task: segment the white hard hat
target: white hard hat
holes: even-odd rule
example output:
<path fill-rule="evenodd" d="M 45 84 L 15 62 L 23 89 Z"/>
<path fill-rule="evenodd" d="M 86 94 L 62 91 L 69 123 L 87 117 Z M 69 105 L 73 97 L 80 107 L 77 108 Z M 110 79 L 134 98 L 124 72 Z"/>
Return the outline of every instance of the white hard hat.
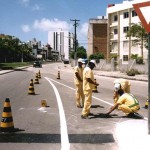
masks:
<path fill-rule="evenodd" d="M 96 63 L 95 60 L 90 60 L 91 64 L 92 62 L 96 67 Z"/>
<path fill-rule="evenodd" d="M 78 61 L 79 62 L 83 63 L 83 62 L 82 58 L 79 58 Z"/>
<path fill-rule="evenodd" d="M 119 83 L 115 83 L 114 87 L 116 92 L 117 91 L 120 89 L 121 89 L 121 84 Z"/>

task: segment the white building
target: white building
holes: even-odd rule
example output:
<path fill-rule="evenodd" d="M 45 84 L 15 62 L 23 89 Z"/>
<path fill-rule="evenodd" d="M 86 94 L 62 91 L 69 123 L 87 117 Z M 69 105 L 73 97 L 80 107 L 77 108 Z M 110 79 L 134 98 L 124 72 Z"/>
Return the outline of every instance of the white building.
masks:
<path fill-rule="evenodd" d="M 128 62 L 129 59 L 132 54 L 138 54 L 138 56 L 143 56 L 144 59 L 147 59 L 148 50 L 144 48 L 143 53 L 142 52 L 140 46 L 141 45 L 135 45 L 134 40 L 136 38 L 131 37 L 127 38 L 126 35 L 126 34 L 132 23 L 138 23 L 140 22 L 139 18 L 136 13 L 133 7 L 134 2 L 135 3 L 139 3 L 148 1 L 150 0 L 132 0 L 128 1 L 124 1 L 120 4 L 113 4 L 109 5 L 107 9 L 108 21 L 108 46 L 107 50 L 108 50 L 107 54 L 108 54 L 107 58 L 110 58 L 110 55 L 113 54 L 117 54 L 119 60 L 120 58 L 124 64 Z M 149 13 L 146 14 L 149 15 Z"/>
<path fill-rule="evenodd" d="M 59 52 L 59 59 L 62 60 L 66 59 L 69 60 L 69 55 L 70 53 L 73 49 L 73 34 L 67 31 L 63 31 L 59 30 L 60 31 L 49 31 L 48 34 L 48 45 L 49 43 L 51 47 L 55 50 Z"/>

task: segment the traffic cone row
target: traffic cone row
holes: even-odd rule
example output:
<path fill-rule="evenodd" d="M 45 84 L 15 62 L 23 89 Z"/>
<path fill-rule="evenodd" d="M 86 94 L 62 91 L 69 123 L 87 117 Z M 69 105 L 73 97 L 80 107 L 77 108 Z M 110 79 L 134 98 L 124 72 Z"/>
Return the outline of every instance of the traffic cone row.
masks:
<path fill-rule="evenodd" d="M 28 92 L 29 95 L 35 95 L 34 86 L 34 84 L 39 84 L 39 80 L 41 77 L 40 69 L 38 73 L 36 73 L 36 74 L 34 82 L 33 83 L 33 79 L 31 79 Z"/>
<path fill-rule="evenodd" d="M 19 130 L 14 128 L 13 117 L 11 111 L 11 107 L 9 98 L 6 98 L 5 103 L 4 101 L 4 106 L 2 114 L 2 117 L 0 125 L 0 131 L 3 132 L 14 132 Z M 33 79 L 31 79 L 28 92 L 29 95 L 35 95 L 34 86 Z M 37 79 L 40 78 L 41 78 L 40 70 L 36 75 L 36 80 L 35 80 L 37 83 Z"/>

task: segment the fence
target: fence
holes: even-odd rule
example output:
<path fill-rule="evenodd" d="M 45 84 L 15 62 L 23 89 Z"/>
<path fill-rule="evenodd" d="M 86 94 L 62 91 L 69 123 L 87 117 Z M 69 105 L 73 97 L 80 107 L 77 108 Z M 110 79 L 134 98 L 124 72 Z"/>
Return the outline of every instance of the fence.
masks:
<path fill-rule="evenodd" d="M 116 61 L 113 59 L 112 58 L 110 63 L 108 63 L 105 59 L 101 59 L 100 58 L 99 63 L 96 63 L 96 67 L 95 70 L 110 71 L 119 71 L 124 73 L 132 69 L 137 70 L 139 73 L 144 74 L 148 74 L 148 60 L 144 60 L 144 64 L 137 64 L 135 60 L 133 59 L 132 59 L 126 63 L 127 64 L 122 63 L 122 60 Z M 75 64 L 75 62 L 72 58 L 70 61 L 72 68 Z"/>

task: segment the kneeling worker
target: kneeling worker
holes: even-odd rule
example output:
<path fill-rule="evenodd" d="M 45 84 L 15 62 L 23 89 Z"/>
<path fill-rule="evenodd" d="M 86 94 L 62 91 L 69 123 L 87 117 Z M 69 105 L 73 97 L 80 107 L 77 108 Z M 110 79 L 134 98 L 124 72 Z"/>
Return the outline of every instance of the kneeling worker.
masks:
<path fill-rule="evenodd" d="M 126 114 L 128 118 L 129 117 L 134 117 L 132 118 L 136 117 L 141 118 L 143 117 L 141 116 L 136 112 L 138 112 L 140 108 L 138 100 L 131 94 L 129 93 L 125 93 L 123 89 L 122 88 L 120 83 L 115 83 L 115 92 L 116 90 L 119 95 L 119 99 L 118 100 L 110 109 L 106 114 L 107 115 L 108 115 L 113 111 L 116 109 L 120 110 Z"/>

